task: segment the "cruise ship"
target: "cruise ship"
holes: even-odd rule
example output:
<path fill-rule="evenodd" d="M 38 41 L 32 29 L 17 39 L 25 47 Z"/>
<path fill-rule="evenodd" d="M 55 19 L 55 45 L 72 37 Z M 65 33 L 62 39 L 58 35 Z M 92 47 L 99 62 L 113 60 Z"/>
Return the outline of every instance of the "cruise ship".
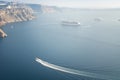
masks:
<path fill-rule="evenodd" d="M 80 26 L 80 22 L 74 21 L 62 21 L 62 25 L 65 26 Z"/>

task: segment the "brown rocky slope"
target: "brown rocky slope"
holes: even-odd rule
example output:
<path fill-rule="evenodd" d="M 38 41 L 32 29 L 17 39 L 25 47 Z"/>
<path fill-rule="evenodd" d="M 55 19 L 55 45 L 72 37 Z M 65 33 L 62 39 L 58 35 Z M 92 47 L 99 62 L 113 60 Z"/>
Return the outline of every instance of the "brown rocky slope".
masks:
<path fill-rule="evenodd" d="M 10 6 L 3 9 L 0 9 L 0 26 L 2 26 L 8 23 L 16 22 L 25 21 L 31 20 L 35 18 L 33 14 L 33 10 L 29 7 L 24 5 L 15 5 L 17 6 L 13 5 L 15 6 L 11 5 L 7 5 Z M 0 37 L 5 37 L 8 35 L 6 34 L 5 33 L 1 28 L 0 30 Z"/>

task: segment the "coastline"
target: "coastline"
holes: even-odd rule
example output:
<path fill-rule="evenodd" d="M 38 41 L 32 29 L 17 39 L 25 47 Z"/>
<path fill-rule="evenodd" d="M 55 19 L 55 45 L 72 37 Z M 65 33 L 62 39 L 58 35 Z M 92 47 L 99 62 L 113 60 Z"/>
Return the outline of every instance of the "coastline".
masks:
<path fill-rule="evenodd" d="M 6 24 L 9 23 L 19 22 L 32 20 L 36 17 L 33 15 L 34 10 L 33 12 L 33 9 L 28 6 L 18 5 L 15 6 L 11 5 L 7 5 L 12 7 L 8 8 L 0 9 L 0 36 L 1 37 L 3 38 L 7 36 L 7 35 L 1 28 L 2 27 Z"/>
<path fill-rule="evenodd" d="M 0 37 L 5 38 L 3 37 L 7 37 L 7 35 L 1 28 L 0 31 Z"/>
<path fill-rule="evenodd" d="M 4 23 L 6 22 L 2 21 L 0 22 L 0 37 L 2 38 L 7 37 L 7 35 L 1 28 L 2 27 L 6 24 Z"/>

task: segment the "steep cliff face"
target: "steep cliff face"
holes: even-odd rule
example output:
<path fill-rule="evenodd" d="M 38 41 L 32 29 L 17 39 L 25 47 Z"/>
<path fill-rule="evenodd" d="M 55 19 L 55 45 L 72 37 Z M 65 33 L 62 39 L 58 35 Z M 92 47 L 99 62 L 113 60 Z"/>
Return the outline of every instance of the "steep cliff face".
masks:
<path fill-rule="evenodd" d="M 33 14 L 33 10 L 29 7 L 24 5 L 19 5 L 13 6 L 15 5 L 9 5 L 9 6 L 3 9 L 0 9 L 0 26 L 2 26 L 6 24 L 7 23 L 17 22 L 24 21 L 33 20 L 31 19 L 35 18 Z M 6 36 L 5 32 L 0 29 L 0 36 L 2 37 Z"/>
<path fill-rule="evenodd" d="M 7 35 L 4 31 L 0 29 L 0 37 L 4 38 L 4 37 L 8 36 Z"/>
<path fill-rule="evenodd" d="M 34 17 L 32 13 L 33 12 L 31 8 L 15 8 L 17 9 L 11 8 L 13 9 L 0 10 L 0 23 L 3 24 L 7 23 L 16 22 L 23 21 L 32 20 Z"/>

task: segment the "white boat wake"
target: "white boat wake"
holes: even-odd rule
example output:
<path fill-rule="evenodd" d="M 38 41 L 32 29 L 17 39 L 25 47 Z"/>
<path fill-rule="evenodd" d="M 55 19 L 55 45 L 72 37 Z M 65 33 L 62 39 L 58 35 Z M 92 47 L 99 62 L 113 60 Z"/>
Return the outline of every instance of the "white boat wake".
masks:
<path fill-rule="evenodd" d="M 82 71 L 77 70 L 63 67 L 49 63 L 40 59 L 41 58 L 36 58 L 35 60 L 42 65 L 49 68 L 63 72 L 71 74 L 79 75 L 82 76 L 94 78 L 108 80 L 117 80 L 109 77 L 111 76 L 100 75 L 100 74 L 93 73 Z"/>

